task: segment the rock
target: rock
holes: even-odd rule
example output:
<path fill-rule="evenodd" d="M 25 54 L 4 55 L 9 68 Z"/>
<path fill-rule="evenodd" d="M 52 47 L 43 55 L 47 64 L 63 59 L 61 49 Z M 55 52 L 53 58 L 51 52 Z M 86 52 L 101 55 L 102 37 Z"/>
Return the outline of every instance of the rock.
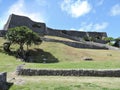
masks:
<path fill-rule="evenodd" d="M 83 60 L 90 61 L 92 61 L 94 59 L 90 57 L 84 57 Z"/>

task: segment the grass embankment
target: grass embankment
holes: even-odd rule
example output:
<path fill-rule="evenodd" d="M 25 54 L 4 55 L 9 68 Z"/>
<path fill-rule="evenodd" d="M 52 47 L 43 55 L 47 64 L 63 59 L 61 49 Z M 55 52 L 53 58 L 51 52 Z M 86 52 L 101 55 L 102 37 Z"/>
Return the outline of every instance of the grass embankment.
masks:
<path fill-rule="evenodd" d="M 120 82 L 120 78 L 116 78 L 102 77 L 65 77 L 55 76 L 57 77 L 51 76 L 37 76 L 35 77 L 32 76 L 28 77 L 17 77 L 14 81 L 13 79 L 14 85 L 9 89 L 12 90 L 120 90 L 120 86 L 119 84 Z"/>
<path fill-rule="evenodd" d="M 3 53 L 2 46 L 4 40 L 0 38 L 0 51 L 1 49 L 0 56 L 0 72 L 5 72 L 3 71 L 9 72 L 8 75 L 8 79 L 7 77 L 8 82 L 12 82 L 13 84 L 10 88 L 9 90 L 120 90 L 120 84 L 119 86 L 120 80 L 120 78 L 106 77 L 65 77 L 55 76 L 57 77 L 51 76 L 16 76 L 14 73 L 15 70 L 17 66 L 23 63 L 23 62 L 18 61 L 15 57 L 7 55 L 8 54 Z M 39 68 L 58 69 L 78 69 L 85 68 L 90 69 L 88 68 L 101 69 L 111 69 L 120 68 L 120 56 L 119 51 L 105 50 L 99 50 L 83 49 L 79 49 L 71 47 L 68 46 L 63 44 L 57 43 L 48 42 L 44 42 L 39 46 L 35 46 L 31 47 L 33 55 L 32 56 L 36 62 L 41 60 L 45 58 L 48 60 L 51 60 L 56 59 L 60 62 L 56 63 L 45 63 L 47 64 L 41 63 L 26 63 L 26 68 L 36 68 L 41 69 Z M 89 57 L 93 58 L 93 61 L 84 61 L 83 58 L 85 57 Z M 42 53 L 40 52 L 41 50 L 42 48 Z M 37 50 L 35 49 L 32 48 L 37 48 Z M 11 47 L 14 48 L 15 46 Z"/>
<path fill-rule="evenodd" d="M 0 72 L 10 72 L 15 71 L 16 67 L 24 62 L 17 61 L 19 60 L 15 58 L 16 57 L 10 56 L 3 51 L 3 43 L 6 41 L 2 39 L 4 38 L 0 38 Z"/>
<path fill-rule="evenodd" d="M 62 69 L 66 68 L 64 69 L 77 69 L 82 68 L 91 69 L 89 68 L 96 69 L 107 69 L 120 68 L 120 51 L 106 50 L 102 50 L 86 49 L 81 49 L 70 47 L 66 45 L 58 43 L 48 42 L 43 42 L 39 47 L 39 48 L 44 50 L 44 52 L 48 52 L 54 57 L 46 56 L 46 53 L 42 53 L 42 55 L 46 57 L 42 58 L 40 56 L 35 59 L 40 60 L 46 58 L 47 60 L 51 60 L 55 58 L 56 59 L 60 62 L 56 63 L 45 63 L 47 64 L 39 63 L 27 63 L 26 66 L 28 68 L 49 68 Z M 85 57 L 89 57 L 93 58 L 93 61 L 86 61 L 82 59 Z"/>
<path fill-rule="evenodd" d="M 115 69 L 120 68 L 120 51 L 109 50 L 105 50 L 87 49 L 80 49 L 71 47 L 60 43 L 50 42 L 43 42 L 42 44 L 38 46 L 33 46 L 29 48 L 32 50 L 31 55 L 32 53 L 31 57 L 35 63 L 26 63 L 26 68 L 39 68 L 56 69 Z M 0 55 L 0 60 L 1 64 L 0 67 L 3 68 L 8 66 L 13 68 L 19 64 L 23 63 L 21 62 L 19 62 L 15 57 L 11 56 L 8 55 L 1 52 Z M 82 59 L 85 57 L 90 57 L 94 60 L 92 61 L 86 61 Z M 58 63 L 40 63 L 38 62 L 43 62 L 44 59 L 46 59 L 46 61 L 52 62 L 56 61 L 54 62 L 58 61 Z M 0 38 L 1 42 L 0 45 L 2 51 L 2 46 L 3 42 L 5 42 L 4 40 Z M 59 39 L 64 40 L 64 38 L 55 37 L 55 39 Z M 14 46 L 10 48 L 13 48 L 18 46 Z M 49 38 L 54 38 L 52 37 L 51 37 Z M 7 68 L 6 68 L 4 69 L 9 69 Z M 4 70 L 2 69 L 1 69 L 2 71 Z M 34 49 L 35 48 L 37 49 Z"/>

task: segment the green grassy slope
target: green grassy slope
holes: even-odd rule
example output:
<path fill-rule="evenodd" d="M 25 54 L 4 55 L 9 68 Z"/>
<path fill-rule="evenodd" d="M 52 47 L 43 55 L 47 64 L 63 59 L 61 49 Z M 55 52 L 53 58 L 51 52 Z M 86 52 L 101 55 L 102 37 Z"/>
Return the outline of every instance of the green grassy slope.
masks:
<path fill-rule="evenodd" d="M 17 66 L 23 63 L 24 62 L 20 62 L 19 60 L 12 56 L 10 56 L 7 54 L 5 54 L 2 47 L 3 47 L 3 43 L 6 41 L 2 39 L 4 38 L 0 38 L 0 72 L 10 72 L 15 70 Z"/>
<path fill-rule="evenodd" d="M 82 68 L 91 69 L 91 68 L 98 69 L 107 69 L 107 68 L 111 69 L 116 68 L 120 68 L 120 51 L 110 50 L 104 50 L 86 49 L 80 49 L 71 47 L 60 43 L 50 42 L 43 42 L 42 44 L 38 46 L 34 46 L 30 47 L 31 51 L 31 57 L 34 62 L 35 60 L 35 63 L 31 63 L 26 63 L 26 68 L 45 68 L 62 69 L 78 69 Z M 1 71 L 2 71 L 4 67 L 8 66 L 12 68 L 16 67 L 17 65 L 23 63 L 15 59 L 15 57 L 11 56 L 8 55 L 1 52 L 0 53 L 0 62 Z M 37 62 L 43 62 L 44 59 L 46 59 L 46 61 L 51 62 L 58 61 L 58 63 L 45 63 L 47 64 L 41 63 L 36 63 Z M 85 57 L 89 57 L 93 58 L 93 61 L 86 61 L 82 59 Z M 0 38 L 1 44 L 0 42 L 0 47 L 2 51 L 2 45 L 4 41 L 4 40 Z M 14 48 L 15 46 L 11 47 Z M 64 39 L 63 37 L 62 39 Z M 6 69 L 8 69 L 7 67 Z"/>
<path fill-rule="evenodd" d="M 30 76 L 26 77 L 17 77 L 14 81 L 13 80 L 14 84 L 10 89 L 11 90 L 120 90 L 120 84 L 119 86 L 120 80 L 120 78 L 116 78 L 112 77 L 114 78 L 106 77 L 65 77 L 55 76 L 57 77 L 51 76 Z"/>
<path fill-rule="evenodd" d="M 27 62 L 26 67 L 39 68 L 53 68 L 57 69 L 62 68 L 62 69 L 64 68 L 68 69 L 71 68 L 71 69 L 75 68 L 79 69 L 80 68 L 88 68 L 103 69 L 110 68 L 108 69 L 113 68 L 120 68 L 120 58 L 119 60 L 120 56 L 119 51 L 105 50 L 100 50 L 84 49 L 79 49 L 71 47 L 68 46 L 63 44 L 50 42 L 43 42 L 39 47 L 39 48 L 44 50 L 44 52 L 49 52 L 51 55 L 58 59 L 59 62 L 57 63 L 50 63 L 52 64 L 48 63 L 45 64 L 41 63 L 28 63 Z M 85 57 L 89 57 L 93 58 L 93 61 L 86 61 L 82 59 Z M 41 60 L 42 59 L 40 55 L 38 58 L 37 56 L 37 60 Z M 47 60 L 53 59 L 48 57 L 47 56 Z M 47 55 L 44 53 L 43 53 L 45 57 Z"/>
<path fill-rule="evenodd" d="M 43 42 L 42 44 L 38 46 L 33 46 L 29 48 L 32 50 L 33 55 L 31 56 L 36 62 L 38 61 L 42 61 L 42 59 L 47 58 L 45 59 L 52 61 L 50 60 L 56 59 L 60 62 L 56 63 L 25 63 L 25 67 L 28 68 L 36 68 L 59 69 L 79 69 L 84 68 L 91 69 L 89 68 L 100 69 L 107 69 L 120 68 L 120 56 L 119 51 L 105 50 L 99 50 L 85 49 L 81 49 L 70 47 L 66 45 L 58 43 L 48 42 Z M 120 78 L 106 77 L 65 77 L 55 76 L 57 77 L 51 76 L 16 76 L 14 72 L 17 66 L 24 63 L 15 58 L 15 57 L 7 55 L 8 54 L 3 53 L 2 46 L 4 40 L 0 38 L 0 72 L 8 72 L 7 78 L 8 82 L 15 83 L 8 89 L 11 90 L 119 90 L 120 88 L 120 84 L 119 86 L 120 80 Z M 84 61 L 82 58 L 84 57 L 89 57 L 93 58 L 93 61 Z M 15 46 L 11 47 L 14 48 L 15 48 Z M 33 49 L 36 48 L 38 49 Z"/>

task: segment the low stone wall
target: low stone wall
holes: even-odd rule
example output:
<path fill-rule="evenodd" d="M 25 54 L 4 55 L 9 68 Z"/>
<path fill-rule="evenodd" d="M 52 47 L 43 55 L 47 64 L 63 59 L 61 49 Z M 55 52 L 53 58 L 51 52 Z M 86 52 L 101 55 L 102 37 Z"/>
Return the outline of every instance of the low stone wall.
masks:
<path fill-rule="evenodd" d="M 42 75 L 51 76 L 93 76 L 108 77 L 120 77 L 120 70 L 44 70 L 30 69 L 19 69 L 18 71 L 17 69 L 17 74 L 20 75 L 35 76 L 44 76 Z"/>
<path fill-rule="evenodd" d="M 0 37 L 4 37 L 7 31 L 5 30 L 0 30 Z"/>
<path fill-rule="evenodd" d="M 108 50 L 110 48 L 106 47 L 106 45 L 105 44 L 101 44 L 92 42 L 84 42 L 86 41 L 82 42 L 81 40 L 81 42 L 67 41 L 59 40 L 47 38 L 42 38 L 43 41 L 50 42 L 56 42 L 65 44 L 72 47 L 78 48 L 82 48 L 95 49 L 104 49 Z"/>
<path fill-rule="evenodd" d="M 120 50 L 119 48 L 115 47 L 105 44 L 104 44 L 93 42 L 79 41 L 81 42 L 73 41 L 67 41 L 54 39 L 48 38 L 41 38 L 43 41 L 48 42 L 53 42 L 62 43 L 72 47 L 78 48 L 82 48 L 93 49 L 98 49 L 111 50 Z"/>
<path fill-rule="evenodd" d="M 5 71 L 4 73 L 0 73 L 0 90 L 7 90 L 6 82 L 7 83 L 6 77 L 7 73 Z"/>

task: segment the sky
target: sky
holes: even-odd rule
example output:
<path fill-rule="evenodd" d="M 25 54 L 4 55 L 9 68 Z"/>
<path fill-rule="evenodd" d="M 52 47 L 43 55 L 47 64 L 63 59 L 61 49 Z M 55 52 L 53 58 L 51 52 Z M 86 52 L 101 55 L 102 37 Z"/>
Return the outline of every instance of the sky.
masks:
<path fill-rule="evenodd" d="M 56 29 L 69 30 L 84 31 L 88 31 L 103 32 L 107 32 L 107 34 L 109 37 L 113 37 L 115 38 L 120 37 L 120 0 L 0 0 L 0 29 L 3 29 L 3 27 L 7 20 L 10 14 L 14 14 L 26 16 L 32 19 L 33 21 L 42 22 L 46 23 L 47 26 Z"/>

